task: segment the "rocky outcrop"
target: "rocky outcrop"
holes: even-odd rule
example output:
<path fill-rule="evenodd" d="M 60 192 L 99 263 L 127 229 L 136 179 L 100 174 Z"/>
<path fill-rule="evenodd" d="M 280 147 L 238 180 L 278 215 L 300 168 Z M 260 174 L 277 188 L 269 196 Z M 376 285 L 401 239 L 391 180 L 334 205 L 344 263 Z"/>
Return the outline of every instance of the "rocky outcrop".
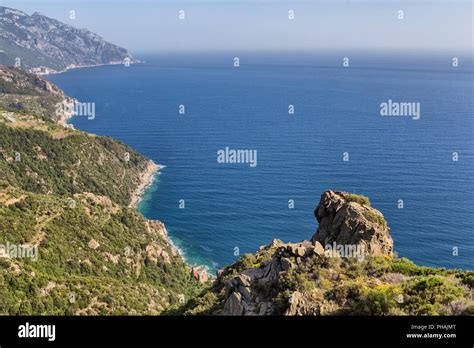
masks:
<path fill-rule="evenodd" d="M 381 213 L 370 206 L 370 202 L 366 197 L 344 192 L 325 191 L 314 213 L 320 225 L 317 231 L 310 241 L 303 241 L 296 243 L 284 243 L 276 239 L 269 246 L 262 246 L 256 255 L 247 256 L 248 260 L 241 261 L 219 272 L 213 291 L 220 291 L 222 298 L 220 315 L 322 315 L 339 312 L 347 301 L 338 297 L 358 296 L 357 290 L 341 290 L 333 294 L 331 288 L 336 288 L 344 275 L 341 271 L 335 269 L 343 265 L 349 269 L 365 267 L 354 265 L 359 262 L 363 264 L 372 257 L 393 257 L 393 242 L 389 234 L 389 229 Z M 352 247 L 356 250 L 362 250 L 362 254 L 355 255 L 344 253 Z M 379 284 L 383 281 L 374 278 L 367 283 Z M 241 262 L 252 267 L 241 267 Z M 335 246 L 344 246 L 341 252 Z"/>
<path fill-rule="evenodd" d="M 167 251 L 166 251 L 156 242 L 146 246 L 145 248 L 147 256 L 147 260 L 149 260 L 156 265 L 159 261 L 161 261 L 168 264 L 170 263 L 170 257 Z"/>
<path fill-rule="evenodd" d="M 265 287 L 278 287 L 280 280 L 280 273 L 304 269 L 306 264 L 325 263 L 325 258 L 338 257 L 351 257 L 355 255 L 344 255 L 344 247 L 340 253 L 335 246 L 351 246 L 358 250 L 362 250 L 362 256 L 393 256 L 393 242 L 382 214 L 377 210 L 371 207 L 367 197 L 341 192 L 325 191 L 315 211 L 315 215 L 319 223 L 319 228 L 310 241 L 304 241 L 297 243 L 283 243 L 275 239 L 270 246 L 260 248 L 261 252 L 274 251 L 271 260 L 261 262 L 258 268 L 249 268 L 223 283 L 225 288 L 223 315 L 263 315 L 274 314 L 275 309 L 273 303 L 267 299 L 262 291 Z M 283 314 L 290 315 L 318 315 L 331 311 L 331 304 L 314 302 L 304 293 L 295 290 L 287 300 L 286 309 Z"/>
<path fill-rule="evenodd" d="M 321 244 L 317 242 L 304 241 L 299 243 L 283 243 L 279 240 L 275 240 L 268 246 L 263 248 L 262 251 L 275 251 L 271 260 L 262 262 L 258 268 L 252 268 L 245 270 L 240 274 L 224 282 L 226 300 L 222 314 L 225 315 L 269 315 L 274 313 L 274 306 L 270 301 L 266 301 L 260 289 L 271 286 L 278 281 L 280 272 L 286 272 L 305 262 L 306 258 L 317 257 L 324 257 L 324 250 Z M 295 309 L 289 309 L 290 312 Z"/>
<path fill-rule="evenodd" d="M 315 211 L 315 215 L 319 223 L 318 229 L 311 239 L 314 242 L 320 242 L 323 246 L 330 245 L 348 245 L 361 246 L 366 253 L 373 255 L 387 255 L 391 256 L 393 253 L 393 241 L 389 234 L 389 229 L 381 212 L 371 207 L 367 198 L 363 196 L 340 192 L 327 191 L 322 194 L 320 202 Z"/>
<path fill-rule="evenodd" d="M 297 243 L 284 243 L 275 239 L 270 245 L 260 247 L 256 254 L 246 254 L 232 265 L 220 271 L 214 284 L 182 308 L 184 314 L 217 314 L 229 316 L 284 315 L 472 315 L 474 308 L 472 292 L 474 272 L 450 270 L 418 266 L 406 259 L 393 257 L 393 241 L 389 235 L 389 229 L 381 213 L 370 206 L 369 198 L 344 192 L 327 191 L 323 193 L 315 212 L 320 226 L 311 240 Z M 354 257 L 343 252 L 352 249 L 348 247 L 364 250 L 363 257 Z M 342 252 L 333 246 L 343 246 Z"/>
<path fill-rule="evenodd" d="M 108 42 L 98 35 L 85 29 L 79 29 L 35 12 L 31 16 L 21 11 L 5 7 L 0 7 L 0 45 L 2 49 L 0 53 L 0 63 L 9 66 L 19 62 L 22 68 L 35 68 L 42 67 L 42 69 L 34 69 L 34 71 L 46 73 L 65 69 L 69 67 L 85 66 L 118 63 L 122 63 L 126 59 L 134 63 L 133 57 L 124 49 Z"/>
<path fill-rule="evenodd" d="M 91 239 L 88 244 L 88 247 L 94 250 L 96 250 L 100 245 L 95 239 Z"/>

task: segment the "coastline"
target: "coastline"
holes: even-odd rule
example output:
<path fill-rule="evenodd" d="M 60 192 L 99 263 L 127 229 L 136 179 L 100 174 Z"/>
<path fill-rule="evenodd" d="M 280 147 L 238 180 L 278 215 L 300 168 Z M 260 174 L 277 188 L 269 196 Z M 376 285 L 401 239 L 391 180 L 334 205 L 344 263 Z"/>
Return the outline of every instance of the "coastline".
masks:
<path fill-rule="evenodd" d="M 199 281 L 203 283 L 209 280 L 213 281 L 216 277 L 215 275 L 209 272 L 209 267 L 205 265 L 192 264 L 185 258 L 185 252 L 176 245 L 170 237 L 165 224 L 161 221 L 159 221 L 162 227 L 164 238 L 170 246 L 174 253 L 180 256 L 183 261 L 189 268 L 192 276 Z M 138 210 L 138 206 L 147 190 L 152 186 L 155 176 L 161 167 L 153 162 L 154 161 L 148 159 L 146 169 L 139 175 L 139 184 L 132 194 L 131 201 L 128 207 Z"/>
<path fill-rule="evenodd" d="M 147 159 L 147 163 L 145 168 L 139 175 L 138 185 L 132 193 L 128 207 L 137 210 L 139 205 L 143 198 L 146 192 L 153 184 L 155 176 L 162 167 L 154 162 L 153 160 Z M 164 232 L 164 237 L 174 251 L 175 249 L 182 259 L 189 267 L 191 274 L 199 281 L 204 282 L 208 280 L 212 280 L 216 278 L 215 274 L 209 272 L 209 267 L 206 265 L 193 264 L 188 261 L 185 256 L 185 252 L 176 245 L 169 236 L 168 232 L 164 223 L 160 221 L 163 226 Z M 67 123 L 68 120 L 74 117 L 74 113 L 66 112 L 62 112 L 59 116 L 56 122 L 64 127 L 75 129 L 72 124 Z M 88 66 L 79 66 L 68 68 L 60 72 L 55 72 L 51 74 L 43 74 L 46 75 L 58 74 L 69 70 L 82 68 L 95 67 L 120 64 L 121 63 L 111 63 L 107 64 L 104 64 Z M 78 101 L 75 97 L 66 96 L 62 102 L 65 107 L 64 111 L 71 110 L 66 107 Z M 142 63 L 139 61 L 131 63 L 133 64 Z"/>
<path fill-rule="evenodd" d="M 89 68 L 105 66 L 123 65 L 125 63 L 122 61 L 114 61 L 116 62 L 103 63 L 99 64 L 83 65 L 77 65 L 69 66 L 62 70 L 58 71 L 50 68 L 44 67 L 39 67 L 31 68 L 30 67 L 29 72 L 34 74 L 38 76 L 42 76 L 55 75 L 67 72 L 71 70 L 85 68 Z M 132 65 L 133 64 L 137 64 L 142 63 L 141 61 L 137 60 L 133 60 L 128 64 Z M 45 69 L 44 72 L 39 72 L 41 71 L 37 69 Z"/>
<path fill-rule="evenodd" d="M 131 200 L 128 207 L 137 210 L 139 205 L 148 189 L 152 186 L 156 175 L 161 167 L 153 162 L 154 161 L 148 159 L 146 169 L 139 175 L 139 184 L 132 194 Z M 193 264 L 188 261 L 185 256 L 185 252 L 176 245 L 170 237 L 165 224 L 161 221 L 160 221 L 163 231 L 163 236 L 170 246 L 181 258 L 188 266 L 192 275 L 201 282 L 205 282 L 216 278 L 216 276 L 209 272 L 209 267 L 206 265 Z"/>
<path fill-rule="evenodd" d="M 160 170 L 160 166 L 156 164 L 151 160 L 148 160 L 145 170 L 140 174 L 139 179 L 139 183 L 135 190 L 132 193 L 130 202 L 128 206 L 132 208 L 136 209 L 141 201 L 145 192 L 152 184 L 154 180 L 156 173 Z"/>
<path fill-rule="evenodd" d="M 64 127 L 74 129 L 73 125 L 68 123 L 68 119 L 69 120 L 74 117 L 75 113 L 74 112 L 74 107 L 77 100 L 73 98 L 66 96 L 63 100 L 58 106 L 57 104 L 57 108 L 56 112 L 58 117 L 57 122 L 58 123 Z"/>
<path fill-rule="evenodd" d="M 217 276 L 209 272 L 209 267 L 205 265 L 192 264 L 188 262 L 185 256 L 185 252 L 176 245 L 170 237 L 165 224 L 160 221 L 163 228 L 163 236 L 169 244 L 171 248 L 176 254 L 180 256 L 184 263 L 188 266 L 192 276 L 199 281 L 203 283 L 209 280 L 213 281 Z"/>

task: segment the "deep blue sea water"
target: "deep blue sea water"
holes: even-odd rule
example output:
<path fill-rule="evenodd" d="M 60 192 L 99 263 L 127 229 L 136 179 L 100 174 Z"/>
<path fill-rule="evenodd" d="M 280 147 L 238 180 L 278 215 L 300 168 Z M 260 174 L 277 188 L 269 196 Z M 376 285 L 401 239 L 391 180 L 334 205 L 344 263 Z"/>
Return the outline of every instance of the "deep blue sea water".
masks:
<path fill-rule="evenodd" d="M 309 239 L 318 227 L 313 212 L 322 192 L 328 189 L 348 191 L 367 195 L 375 208 L 380 209 L 388 221 L 398 254 L 424 265 L 474 269 L 474 170 L 473 65 L 461 59 L 459 68 L 452 68 L 450 55 L 391 56 L 368 54 L 352 55 L 348 69 L 342 67 L 340 54 L 315 55 L 270 53 L 264 54 L 240 53 L 240 68 L 232 67 L 234 54 L 168 55 L 143 56 L 145 63 L 131 66 L 110 66 L 72 70 L 49 78 L 71 95 L 82 101 L 96 103 L 96 117 L 92 120 L 79 116 L 71 119 L 76 128 L 117 138 L 156 162 L 165 166 L 140 205 L 140 210 L 146 217 L 164 221 L 171 237 L 191 263 L 206 264 L 213 270 L 237 260 L 236 246 L 240 253 L 253 252 L 274 238 L 290 241 Z M 380 103 L 389 100 L 421 103 L 421 119 L 380 116 Z M 217 150 L 226 148 L 257 150 L 257 166 L 217 163 Z M 288 104 L 295 105 L 295 115 L 288 115 Z M 185 104 L 185 116 L 178 113 L 179 104 Z M 287 208 L 290 198 L 296 203 L 294 209 Z M 185 200 L 185 209 L 178 208 L 180 199 Z M 343 152 L 349 152 L 349 161 L 343 161 Z M 403 200 L 404 209 L 397 208 L 399 198 Z M 453 152 L 460 154 L 457 162 L 452 160 Z M 453 257 L 453 247 L 458 247 L 459 255 Z"/>

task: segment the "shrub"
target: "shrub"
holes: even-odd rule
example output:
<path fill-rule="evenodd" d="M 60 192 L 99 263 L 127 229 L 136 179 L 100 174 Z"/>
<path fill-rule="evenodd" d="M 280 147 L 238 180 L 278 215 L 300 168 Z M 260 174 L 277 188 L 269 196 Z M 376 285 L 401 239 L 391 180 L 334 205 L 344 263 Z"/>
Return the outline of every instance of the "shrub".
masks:
<path fill-rule="evenodd" d="M 457 299 L 461 298 L 465 295 L 465 291 L 462 287 L 449 283 L 447 279 L 437 276 L 422 276 L 413 279 L 403 284 L 403 289 L 406 299 L 403 305 L 408 311 L 410 314 L 421 315 L 427 315 L 440 314 L 441 306 L 448 304 Z"/>
<path fill-rule="evenodd" d="M 470 305 L 472 306 L 469 306 L 465 309 L 463 313 L 462 313 L 463 315 L 474 316 L 474 305 Z"/>
<path fill-rule="evenodd" d="M 335 287 L 325 293 L 325 298 L 329 300 L 335 301 L 339 305 L 344 305 L 348 301 L 352 301 L 358 299 L 360 295 L 360 286 L 355 283 L 350 282 Z"/>
<path fill-rule="evenodd" d="M 291 268 L 288 272 L 282 272 L 279 279 L 279 284 L 281 289 L 287 290 L 305 292 L 311 292 L 315 287 L 315 281 L 309 278 L 307 273 L 301 273 Z"/>
<path fill-rule="evenodd" d="M 386 220 L 381 216 L 371 211 L 367 210 L 363 212 L 364 217 L 370 221 L 378 224 L 382 226 L 386 226 L 387 224 Z"/>
<path fill-rule="evenodd" d="M 349 202 L 355 202 L 360 204 L 366 206 L 370 207 L 371 205 L 369 198 L 365 196 L 356 194 L 352 194 L 348 193 L 347 195 L 346 193 L 345 199 Z"/>
<path fill-rule="evenodd" d="M 373 276 L 380 276 L 386 273 L 390 272 L 392 265 L 392 259 L 388 256 L 370 256 L 368 259 L 366 266 L 365 266 L 367 274 Z"/>
<path fill-rule="evenodd" d="M 470 288 L 474 288 L 474 274 L 469 274 L 471 273 L 464 275 L 461 278 L 462 283 L 470 287 Z"/>
<path fill-rule="evenodd" d="M 398 303 L 396 302 L 396 298 L 401 292 L 400 288 L 388 285 L 380 285 L 374 288 L 364 288 L 361 293 L 361 295 L 356 303 L 354 308 L 358 314 L 373 315 L 388 315 L 397 312 Z"/>
<path fill-rule="evenodd" d="M 416 265 L 410 260 L 406 258 L 402 258 L 398 259 L 394 259 L 392 265 L 392 271 L 400 273 L 409 276 L 432 275 L 445 275 L 451 272 L 443 268 L 435 268 L 423 266 Z"/>

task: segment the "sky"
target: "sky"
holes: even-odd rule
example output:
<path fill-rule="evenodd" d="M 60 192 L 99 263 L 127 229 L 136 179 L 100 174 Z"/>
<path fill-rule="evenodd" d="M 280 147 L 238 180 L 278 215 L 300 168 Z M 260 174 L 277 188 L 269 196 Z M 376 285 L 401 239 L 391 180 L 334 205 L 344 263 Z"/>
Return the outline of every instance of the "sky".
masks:
<path fill-rule="evenodd" d="M 456 54 L 473 52 L 473 0 L 0 0 L 0 5 L 15 8 L 31 14 L 36 11 L 79 28 L 86 28 L 103 36 L 106 40 L 127 48 L 132 52 L 217 51 L 239 50 L 266 51 L 374 50 L 395 50 L 438 51 Z M 185 20 L 180 20 L 178 16 L 180 10 L 185 10 Z M 288 19 L 290 10 L 294 10 L 294 20 Z M 75 11 L 75 19 L 70 18 L 70 10 Z M 399 10 L 403 11 L 403 19 L 399 19 Z"/>

